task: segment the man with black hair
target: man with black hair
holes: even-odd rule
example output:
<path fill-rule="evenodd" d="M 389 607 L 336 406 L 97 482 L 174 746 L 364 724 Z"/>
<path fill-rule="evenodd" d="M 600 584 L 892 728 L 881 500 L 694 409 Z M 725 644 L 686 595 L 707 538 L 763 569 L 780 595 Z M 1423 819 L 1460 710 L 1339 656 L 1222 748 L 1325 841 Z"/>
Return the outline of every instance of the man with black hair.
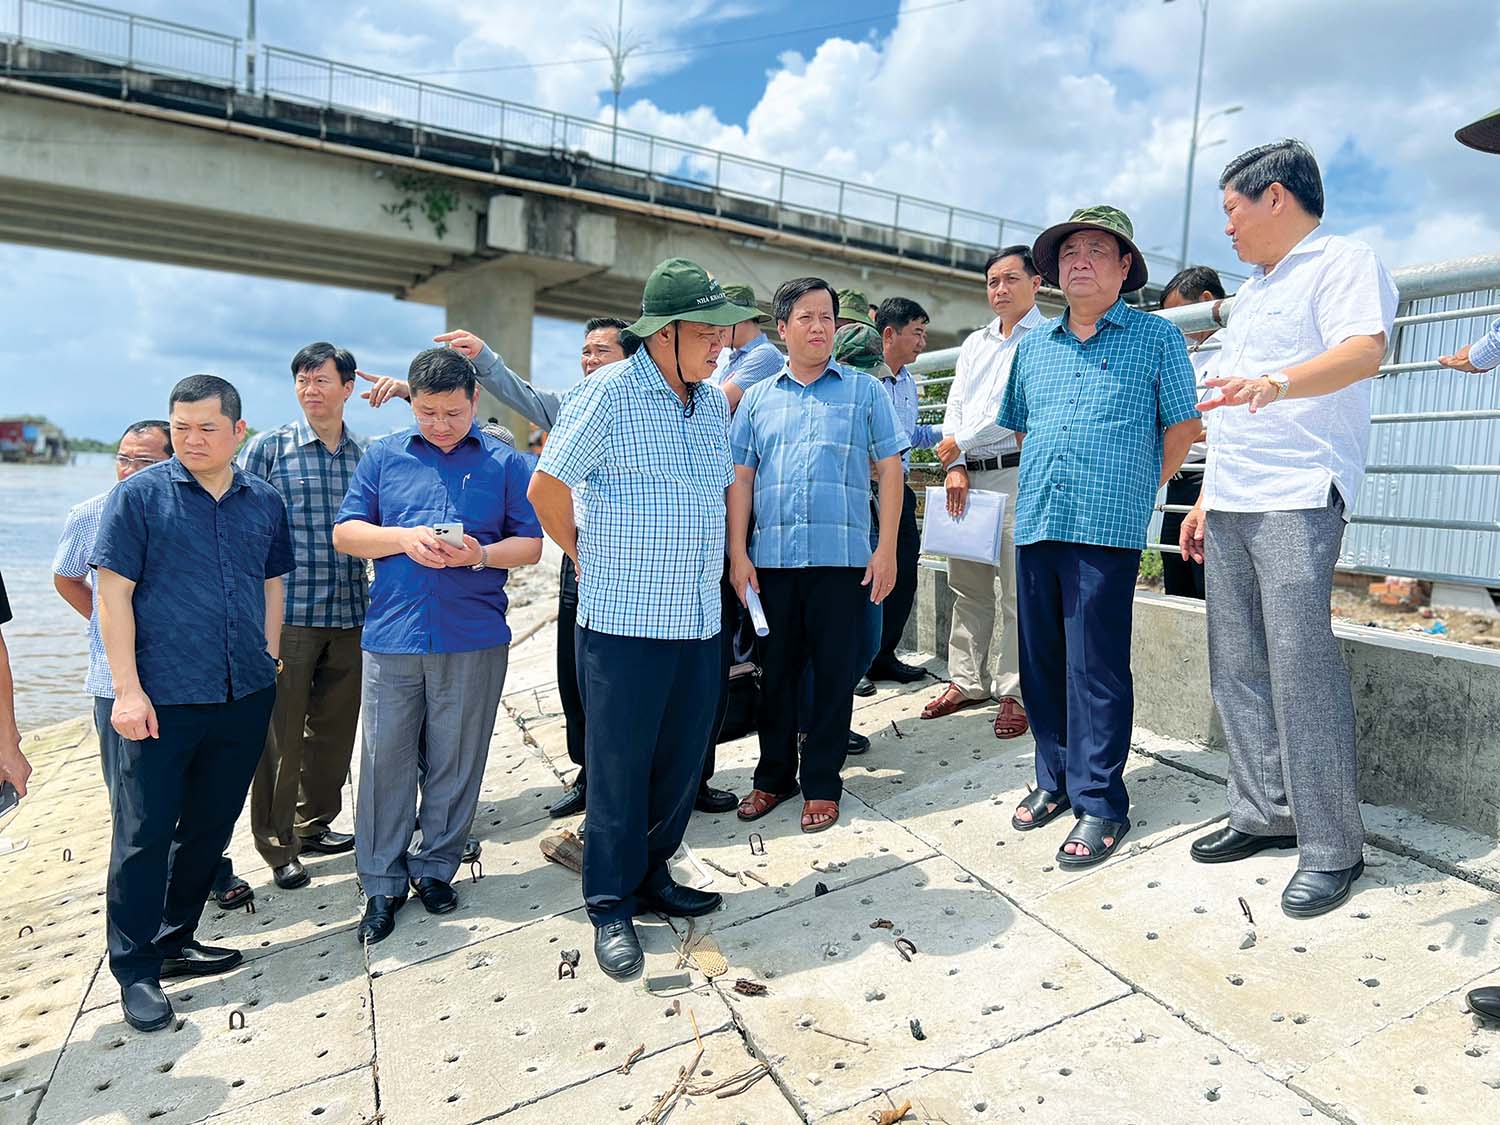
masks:
<path fill-rule="evenodd" d="M 1000 704 L 992 728 L 996 738 L 1011 739 L 1026 734 L 1029 725 L 1020 689 L 1014 534 L 1020 452 L 1016 435 L 995 422 L 1020 340 L 1045 321 L 1035 303 L 1042 282 L 1028 246 L 1013 244 L 990 253 L 984 268 L 987 301 L 997 316 L 988 325 L 971 333 L 962 344 L 946 403 L 942 439 L 934 450 L 944 466 L 947 511 L 956 518 L 965 514 L 970 489 L 1006 494 L 999 557 L 995 565 L 955 558 L 948 561 L 948 582 L 954 598 L 949 644 L 949 684 L 923 708 L 922 719 L 938 718 L 997 699 Z"/>
<path fill-rule="evenodd" d="M 1161 308 L 1165 310 L 1224 299 L 1225 292 L 1217 271 L 1208 266 L 1191 266 L 1174 275 L 1162 289 Z M 1170 507 L 1193 507 L 1200 496 L 1207 444 L 1199 439 L 1192 444 L 1183 465 L 1166 485 L 1166 504 Z M 1203 600 L 1205 595 L 1204 569 L 1201 563 L 1183 557 L 1179 551 L 1162 551 L 1163 588 L 1166 594 Z M 1218 354 L 1216 349 L 1205 350 L 1204 345 L 1217 334 L 1210 330 L 1186 334 L 1196 378 L 1199 384 L 1212 373 Z M 1178 544 L 1184 512 L 1167 511 L 1163 517 L 1159 542 L 1170 545 Z"/>
<path fill-rule="evenodd" d="M 932 449 L 942 437 L 941 427 L 918 422 L 920 391 L 908 367 L 926 349 L 929 315 L 919 303 L 903 296 L 883 299 L 875 314 L 875 329 L 879 332 L 885 364 L 879 380 L 890 397 L 901 429 L 910 446 L 902 456 L 903 475 L 910 472 L 910 449 Z M 890 594 L 881 604 L 882 631 L 879 649 L 864 675 L 868 681 L 885 680 L 908 684 L 925 678 L 925 669 L 898 660 L 895 649 L 903 634 L 916 593 L 920 543 L 915 494 L 903 478 L 901 515 L 897 538 L 897 580 Z M 878 514 L 878 489 L 872 481 L 872 516 Z"/>
<path fill-rule="evenodd" d="M 717 909 L 722 896 L 678 885 L 667 864 L 681 842 L 711 740 L 720 687 L 721 578 L 725 544 L 725 491 L 734 477 L 728 442 L 729 407 L 723 393 L 710 382 L 726 329 L 744 318 L 699 264 L 675 257 L 654 268 L 643 291 L 642 315 L 628 330 L 644 344 L 627 363 L 612 365 L 571 393 L 531 480 L 528 493 L 549 536 L 573 559 L 579 575 L 577 642 L 580 689 L 587 715 L 588 817 L 583 869 L 583 897 L 595 929 L 595 957 L 605 973 L 619 979 L 637 972 L 644 955 L 631 918 L 642 909 L 679 917 L 703 915 Z"/>
<path fill-rule="evenodd" d="M 371 445 L 360 460 L 336 518 L 332 541 L 338 552 L 375 561 L 375 577 L 363 632 L 363 741 L 356 816 L 356 865 L 367 902 L 357 938 L 371 945 L 387 938 L 411 887 L 431 914 L 447 914 L 459 905 L 452 885 L 475 811 L 506 672 L 510 638 L 504 589 L 508 568 L 536 563 L 541 556 L 541 530 L 525 494 L 529 469 L 520 454 L 478 428 L 475 418 L 477 379 L 471 360 L 452 348 L 430 348 L 414 357 L 408 375 L 415 426 Z M 418 736 L 425 726 L 427 768 L 418 785 Z"/>
<path fill-rule="evenodd" d="M 901 511 L 901 454 L 909 446 L 889 397 L 872 377 L 833 361 L 837 294 L 824 279 L 808 277 L 785 282 L 776 293 L 773 312 L 789 353 L 783 372 L 748 391 L 735 416 L 731 437 L 736 477 L 729 495 L 729 547 L 734 588 L 743 604 L 751 589 L 761 596 L 770 630 L 764 641 L 760 749 L 753 790 L 739 805 L 740 820 L 757 820 L 800 791 L 803 795 L 802 831 L 821 832 L 837 823 L 852 709 L 851 687 L 860 674 L 857 636 L 871 604 L 887 598 L 897 576 L 896 543 Z M 798 702 L 805 666 L 812 665 L 813 705 L 799 755 Z M 879 486 L 878 540 L 872 552 L 868 483 L 873 462 Z"/>
<path fill-rule="evenodd" d="M 344 424 L 345 405 L 354 391 L 356 360 L 347 350 L 319 341 L 300 349 L 290 362 L 293 388 L 304 417 L 250 438 L 238 456 L 241 468 L 269 482 L 282 495 L 290 515 L 296 567 L 288 581 L 280 651 L 283 665 L 266 748 L 251 788 L 251 826 L 257 848 L 279 887 L 292 890 L 308 883 L 310 876 L 298 857 L 304 852 L 336 854 L 352 850 L 355 836 L 331 828 L 342 809 L 342 787 L 348 774 L 359 713 L 361 664 L 360 637 L 368 598 L 364 562 L 333 550 L 332 525 L 365 445 Z"/>
<path fill-rule="evenodd" d="M 1303 919 L 1331 911 L 1346 901 L 1363 870 L 1363 828 L 1356 789 L 1357 761 L 1352 688 L 1329 617 L 1332 582 L 1346 523 L 1363 479 L 1373 385 L 1393 329 L 1398 297 L 1394 282 L 1370 246 L 1321 231 L 1324 189 L 1315 157 L 1301 141 L 1287 140 L 1250 149 L 1229 163 L 1220 178 L 1228 234 L 1240 258 L 1257 268 L 1238 291 L 1214 375 L 1205 384 L 1218 391 L 1199 404 L 1207 423 L 1208 454 L 1201 497 L 1180 528 L 1180 551 L 1206 567 L 1210 684 L 1230 753 L 1228 825 L 1192 843 L 1192 858 L 1208 864 L 1238 860 L 1269 848 L 1299 850 L 1298 870 L 1282 892 L 1282 910 Z"/>
<path fill-rule="evenodd" d="M 140 1031 L 156 1030 L 172 1023 L 173 1010 L 159 984 L 162 977 L 222 973 L 240 963 L 240 952 L 196 943 L 194 932 L 262 752 L 276 692 L 284 577 L 294 564 L 286 505 L 270 484 L 235 467 L 234 453 L 245 432 L 238 392 L 225 379 L 199 374 L 177 382 L 169 398 L 173 456 L 118 483 L 107 499 L 93 551 L 101 633 L 115 692 L 110 721 L 118 735 L 111 804 L 113 828 L 106 911 L 110 969 L 119 983 L 125 1019 Z"/>

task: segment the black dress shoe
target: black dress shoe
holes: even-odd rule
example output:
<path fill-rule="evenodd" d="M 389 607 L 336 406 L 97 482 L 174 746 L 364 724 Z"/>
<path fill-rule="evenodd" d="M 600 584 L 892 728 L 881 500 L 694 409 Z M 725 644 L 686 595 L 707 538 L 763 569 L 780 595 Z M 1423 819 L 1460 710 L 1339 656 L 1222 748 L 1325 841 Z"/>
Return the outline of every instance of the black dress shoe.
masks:
<path fill-rule="evenodd" d="M 854 731 L 849 731 L 846 749 L 846 755 L 860 755 L 866 753 L 870 748 L 870 739 Z"/>
<path fill-rule="evenodd" d="M 1466 998 L 1468 1006 L 1471 1012 L 1487 1019 L 1500 1021 L 1500 986 L 1482 986 L 1468 992 Z"/>
<path fill-rule="evenodd" d="M 310 877 L 304 866 L 296 858 L 286 864 L 274 867 L 272 871 L 275 884 L 282 889 L 294 889 L 302 887 L 310 881 Z"/>
<path fill-rule="evenodd" d="M 1295 849 L 1297 845 L 1297 836 L 1258 836 L 1242 832 L 1231 827 L 1224 827 L 1193 842 L 1190 848 L 1191 859 L 1201 863 L 1221 863 L 1239 860 L 1268 849 Z"/>
<path fill-rule="evenodd" d="M 121 988 L 121 1005 L 125 1020 L 138 1031 L 149 1032 L 162 1029 L 172 1022 L 174 1013 L 170 1002 L 162 990 L 158 981 L 147 979 Z"/>
<path fill-rule="evenodd" d="M 695 808 L 699 811 L 711 813 L 721 813 L 736 808 L 739 802 L 737 796 L 732 792 L 725 790 L 713 788 L 705 783 L 701 785 L 695 800 Z"/>
<path fill-rule="evenodd" d="M 657 889 L 642 889 L 637 895 L 639 908 L 638 912 L 651 911 L 674 917 L 697 917 L 713 912 L 722 904 L 723 898 L 719 893 L 699 890 L 673 882 L 669 882 Z"/>
<path fill-rule="evenodd" d="M 324 854 L 342 854 L 355 848 L 355 835 L 347 833 L 326 830 L 316 835 L 299 837 L 302 850 Z"/>
<path fill-rule="evenodd" d="M 562 796 L 548 808 L 549 817 L 558 818 L 573 815 L 584 811 L 586 803 L 586 791 L 584 787 L 575 785 L 564 792 Z"/>
<path fill-rule="evenodd" d="M 869 679 L 879 681 L 893 681 L 899 683 L 914 683 L 926 678 L 927 673 L 924 668 L 906 663 L 892 657 L 887 659 L 877 659 L 871 666 L 868 672 Z"/>
<path fill-rule="evenodd" d="M 1282 909 L 1287 915 L 1297 918 L 1309 918 L 1324 914 L 1343 904 L 1350 896 L 1354 884 L 1363 873 L 1365 863 L 1361 860 L 1349 868 L 1328 872 L 1300 870 L 1292 877 L 1282 894 Z"/>
<path fill-rule="evenodd" d="M 465 847 L 460 859 L 461 864 L 468 864 L 478 862 L 482 853 L 482 845 L 478 838 L 471 835 L 466 840 Z"/>
<path fill-rule="evenodd" d="M 395 914 L 407 900 L 405 895 L 397 897 L 376 895 L 368 897 L 362 920 L 356 932 L 356 937 L 360 942 L 372 945 L 384 940 L 393 931 L 395 923 Z"/>
<path fill-rule="evenodd" d="M 868 676 L 864 676 L 858 681 L 853 690 L 853 694 L 858 697 L 868 697 L 873 696 L 877 690 L 875 683 Z"/>
<path fill-rule="evenodd" d="M 458 905 L 458 897 L 450 884 L 434 877 L 422 877 L 412 881 L 412 886 L 428 913 L 435 914 L 446 914 L 456 909 Z"/>
<path fill-rule="evenodd" d="M 203 976 L 219 974 L 233 969 L 242 962 L 243 956 L 240 950 L 221 947 L 213 947 L 194 942 L 185 944 L 177 956 L 164 959 L 159 975 L 160 979 L 187 976 Z"/>
<path fill-rule="evenodd" d="M 604 924 L 596 928 L 594 947 L 597 963 L 606 974 L 617 979 L 628 977 L 640 969 L 644 962 L 644 955 L 633 924 L 629 919 Z"/>

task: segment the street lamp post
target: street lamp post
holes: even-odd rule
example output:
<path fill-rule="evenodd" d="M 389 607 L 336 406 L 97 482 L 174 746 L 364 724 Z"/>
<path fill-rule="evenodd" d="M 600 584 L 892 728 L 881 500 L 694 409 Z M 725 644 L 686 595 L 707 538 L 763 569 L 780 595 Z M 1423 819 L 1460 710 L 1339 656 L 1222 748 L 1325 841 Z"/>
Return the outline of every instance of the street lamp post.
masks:
<path fill-rule="evenodd" d="M 1206 49 L 1206 40 L 1209 0 L 1198 0 L 1201 14 L 1200 42 L 1197 66 L 1192 130 L 1188 153 L 1184 213 L 1179 262 L 1179 270 L 1186 267 L 1188 252 L 1192 189 L 1199 129 L 1199 120 Z M 1165 4 L 1174 0 L 1164 0 Z"/>
<path fill-rule="evenodd" d="M 610 81 L 613 94 L 613 115 L 610 164 L 617 164 L 618 124 L 619 102 L 625 79 L 624 64 L 630 55 L 641 48 L 644 44 L 633 36 L 626 37 L 623 26 L 623 0 L 618 0 L 616 26 L 613 37 L 603 30 L 596 31 L 593 37 L 608 53 L 612 66 Z"/>

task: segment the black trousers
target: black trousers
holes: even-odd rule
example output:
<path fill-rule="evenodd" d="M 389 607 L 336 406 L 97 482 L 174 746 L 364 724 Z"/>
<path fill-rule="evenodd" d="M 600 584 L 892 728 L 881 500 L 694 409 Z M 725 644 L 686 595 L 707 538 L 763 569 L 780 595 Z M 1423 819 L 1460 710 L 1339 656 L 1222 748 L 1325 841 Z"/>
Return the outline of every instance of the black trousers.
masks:
<path fill-rule="evenodd" d="M 682 841 L 701 775 L 703 753 L 711 738 L 720 661 L 718 639 L 666 640 L 617 636 L 578 627 L 576 641 L 581 690 L 588 719 L 586 752 L 589 776 L 583 892 L 589 915 L 595 926 L 634 916 L 636 892 L 659 887 L 670 879 L 667 863 Z"/>
<path fill-rule="evenodd" d="M 1162 551 L 1164 592 L 1168 594 L 1204 600 L 1205 596 L 1205 573 L 1203 564 L 1183 559 L 1179 551 Z M 1166 501 L 1168 505 L 1194 505 L 1200 496 L 1203 473 L 1195 471 L 1176 474 L 1167 484 Z M 1162 520 L 1161 543 L 1169 545 L 1178 543 L 1184 513 L 1166 512 Z"/>
<path fill-rule="evenodd" d="M 241 811 L 264 746 L 275 697 L 275 687 L 226 703 L 156 707 L 160 737 L 141 741 L 118 741 L 112 805 L 113 830 L 106 903 L 107 939 L 111 971 L 122 986 L 158 977 L 163 959 L 177 955 L 195 933 L 219 863 Z"/>
<path fill-rule="evenodd" d="M 903 500 L 896 544 L 897 560 L 897 573 L 894 586 L 880 606 L 882 621 L 880 645 L 875 660 L 883 663 L 896 659 L 896 649 L 904 632 L 917 593 L 917 572 L 920 555 L 920 532 L 917 521 L 917 503 L 915 494 L 909 485 L 903 484 Z M 878 498 L 872 494 L 872 536 L 879 523 Z"/>
<path fill-rule="evenodd" d="M 859 668 L 859 641 L 869 594 L 860 583 L 864 569 L 849 567 L 758 568 L 760 594 L 770 632 L 762 641 L 763 669 L 760 713 L 758 718 L 760 758 L 754 776 L 754 788 L 776 794 L 788 793 L 800 777 L 802 793 L 807 800 L 840 800 L 842 791 L 840 774 L 846 758 L 853 701 L 851 687 L 863 670 Z M 799 770 L 798 737 L 799 702 L 805 664 L 811 667 L 813 690 Z"/>

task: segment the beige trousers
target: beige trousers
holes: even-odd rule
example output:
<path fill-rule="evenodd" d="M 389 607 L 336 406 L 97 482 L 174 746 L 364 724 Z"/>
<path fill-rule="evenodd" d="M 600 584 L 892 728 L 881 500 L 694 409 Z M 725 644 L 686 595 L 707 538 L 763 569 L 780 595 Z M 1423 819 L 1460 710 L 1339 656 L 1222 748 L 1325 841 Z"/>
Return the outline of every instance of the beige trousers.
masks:
<path fill-rule="evenodd" d="M 1000 562 L 994 566 L 953 558 L 948 562 L 948 582 L 954 596 L 948 660 L 950 679 L 968 699 L 1020 697 L 1017 633 L 1014 525 L 1018 467 L 970 473 L 971 489 L 1000 492 L 1007 496 L 1003 523 Z"/>

